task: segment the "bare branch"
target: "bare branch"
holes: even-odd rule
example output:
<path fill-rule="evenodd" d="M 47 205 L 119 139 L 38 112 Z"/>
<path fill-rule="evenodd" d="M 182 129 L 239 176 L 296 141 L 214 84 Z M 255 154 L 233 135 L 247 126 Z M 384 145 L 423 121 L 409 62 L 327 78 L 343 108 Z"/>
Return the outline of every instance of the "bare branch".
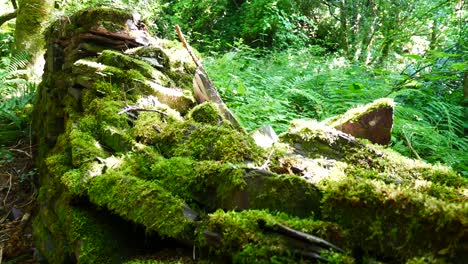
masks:
<path fill-rule="evenodd" d="M 0 16 L 0 26 L 12 19 L 16 18 L 17 14 L 17 11 L 16 10 L 10 13 L 5 14 L 5 15 Z"/>

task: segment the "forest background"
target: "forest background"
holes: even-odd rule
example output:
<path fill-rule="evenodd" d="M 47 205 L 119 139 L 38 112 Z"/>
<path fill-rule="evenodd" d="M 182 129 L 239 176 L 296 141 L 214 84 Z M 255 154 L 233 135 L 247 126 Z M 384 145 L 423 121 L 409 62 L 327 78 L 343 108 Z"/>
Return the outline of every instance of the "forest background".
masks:
<path fill-rule="evenodd" d="M 271 125 L 278 134 L 285 131 L 290 121 L 297 118 L 322 120 L 344 112 L 351 107 L 385 97 L 393 98 L 396 102 L 394 126 L 390 147 L 406 156 L 434 163 L 445 163 L 468 178 L 468 151 L 467 122 L 468 88 L 466 4 L 463 0 L 263 0 L 216 0 L 76 1 L 13 1 L 1 0 L 0 55 L 0 165 L 13 161 L 14 155 L 8 146 L 20 138 L 29 138 L 30 114 L 40 76 L 31 66 L 34 58 L 41 52 L 19 44 L 18 33 L 24 25 L 12 19 L 21 13 L 16 11 L 17 6 L 29 6 L 33 11 L 51 2 L 55 5 L 51 15 L 38 22 L 43 26 L 61 15 L 69 15 L 81 9 L 96 6 L 109 6 L 134 10 L 141 15 L 153 36 L 176 39 L 175 24 L 180 24 L 188 40 L 201 54 L 204 65 L 226 103 L 249 132 L 263 125 Z M 33 177 L 34 170 L 18 175 L 22 177 Z"/>

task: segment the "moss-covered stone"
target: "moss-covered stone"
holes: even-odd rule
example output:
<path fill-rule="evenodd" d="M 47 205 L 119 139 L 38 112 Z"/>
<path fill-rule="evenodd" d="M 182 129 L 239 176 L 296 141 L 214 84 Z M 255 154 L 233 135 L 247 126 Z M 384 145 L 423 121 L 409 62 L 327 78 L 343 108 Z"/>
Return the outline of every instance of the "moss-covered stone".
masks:
<path fill-rule="evenodd" d="M 166 128 L 158 134 L 157 145 L 163 155 L 167 157 L 176 156 L 183 156 L 192 157 L 198 160 L 213 160 L 236 163 L 248 160 L 255 160 L 259 158 L 262 151 L 256 146 L 252 139 L 243 133 L 232 129 L 229 125 L 225 124 L 214 126 L 206 124 L 201 124 L 188 121 L 179 123 Z"/>
<path fill-rule="evenodd" d="M 194 121 L 199 123 L 203 123 L 212 125 L 216 125 L 220 124 L 223 120 L 224 119 L 217 108 L 217 107 L 214 103 L 206 102 L 201 104 L 194 107 L 188 114 L 188 118 Z"/>
<path fill-rule="evenodd" d="M 169 192 L 156 183 L 149 182 L 111 170 L 100 176 L 93 178 L 89 185 L 88 194 L 90 201 L 99 206 L 105 207 L 119 215 L 125 219 L 144 225 L 148 231 L 156 231 L 159 235 L 182 239 L 187 239 L 191 229 L 193 229 L 193 223 L 191 219 L 185 215 L 189 209 L 183 200 L 174 196 Z"/>
<path fill-rule="evenodd" d="M 468 202 L 445 202 L 404 187 L 384 183 L 380 181 L 349 178 L 338 182 L 327 183 L 323 189 L 324 197 L 322 203 L 322 211 L 324 219 L 338 224 L 346 230 L 346 241 L 352 245 L 356 246 L 363 250 L 365 254 L 384 256 L 398 262 L 413 256 L 419 256 L 429 252 L 436 254 L 442 254 L 450 256 L 460 252 L 468 243 L 466 229 L 467 231 Z"/>
<path fill-rule="evenodd" d="M 198 233 L 198 245 L 201 247 L 209 247 L 212 255 L 218 257 L 217 262 L 247 263 L 306 263 L 310 260 L 299 252 L 291 251 L 290 247 L 294 247 L 295 242 L 287 237 L 275 232 L 268 231 L 277 224 L 282 224 L 300 231 L 309 233 L 314 233 L 334 242 L 338 244 L 341 238 L 341 233 L 338 227 L 334 224 L 307 219 L 302 219 L 291 217 L 285 214 L 272 214 L 265 211 L 253 210 L 238 212 L 226 212 L 220 210 L 209 215 L 207 221 L 197 229 Z M 226 258 L 226 256 L 232 256 L 232 258 Z"/>
<path fill-rule="evenodd" d="M 170 87 L 171 83 L 170 79 L 161 72 L 152 67 L 151 65 L 141 60 L 135 59 L 131 57 L 115 51 L 110 50 L 106 50 L 98 57 L 97 61 L 106 65 L 117 67 L 121 69 L 129 71 L 136 72 L 151 80 L 164 86 Z"/>

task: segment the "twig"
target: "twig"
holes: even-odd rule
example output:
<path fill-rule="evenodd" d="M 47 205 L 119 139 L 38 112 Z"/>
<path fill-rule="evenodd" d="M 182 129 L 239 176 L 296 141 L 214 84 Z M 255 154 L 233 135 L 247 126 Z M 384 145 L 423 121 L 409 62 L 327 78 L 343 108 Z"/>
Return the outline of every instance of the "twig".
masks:
<path fill-rule="evenodd" d="M 154 112 L 158 113 L 162 115 L 168 116 L 168 114 L 162 111 L 154 109 L 147 109 L 142 107 L 138 107 L 128 106 L 123 109 L 123 110 L 118 113 L 120 115 L 124 113 L 131 112 L 136 112 L 143 111 L 150 112 Z"/>
<path fill-rule="evenodd" d="M 3 201 L 4 208 L 5 206 L 6 208 L 6 201 L 9 195 L 10 189 L 11 191 L 12 183 L 12 176 L 14 176 L 10 173 L 7 173 L 10 175 L 9 182 L 9 187 L 5 197 Z"/>
<path fill-rule="evenodd" d="M 27 157 L 32 158 L 32 155 L 29 153 L 23 150 L 17 149 L 12 149 L 12 148 L 8 150 L 13 151 L 14 151 L 25 154 Z"/>
<path fill-rule="evenodd" d="M 198 67 L 201 69 L 206 73 L 201 63 L 193 52 L 193 51 L 187 42 L 183 34 L 179 25 L 177 24 L 175 27 L 176 30 L 180 40 L 181 41 L 196 65 Z"/>
<path fill-rule="evenodd" d="M 0 248 L 0 264 L 2 263 L 3 253 L 3 244 Z"/>
<path fill-rule="evenodd" d="M 345 252 L 340 248 L 336 246 L 325 240 L 310 234 L 299 231 L 286 226 L 281 224 L 276 224 L 270 227 L 266 226 L 264 222 L 262 223 L 258 223 L 265 228 L 266 228 L 279 233 L 295 239 L 310 243 L 325 249 L 332 249 L 338 252 Z M 258 220 L 261 221 L 265 221 L 263 220 Z"/>
<path fill-rule="evenodd" d="M 271 158 L 275 150 L 273 146 L 272 149 L 269 154 L 267 159 L 264 163 L 260 168 L 261 169 L 266 170 L 271 161 Z"/>
<path fill-rule="evenodd" d="M 418 154 L 414 149 L 412 146 L 412 145 L 404 130 L 402 130 L 403 134 L 404 137 L 407 144 L 409 148 L 416 157 L 417 159 L 421 160 L 421 158 Z"/>

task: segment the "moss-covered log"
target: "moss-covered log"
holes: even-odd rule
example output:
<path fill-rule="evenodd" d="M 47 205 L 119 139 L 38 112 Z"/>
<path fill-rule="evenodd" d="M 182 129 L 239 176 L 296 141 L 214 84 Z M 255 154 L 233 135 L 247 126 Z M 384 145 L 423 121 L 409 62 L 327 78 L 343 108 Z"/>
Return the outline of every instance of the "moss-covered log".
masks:
<path fill-rule="evenodd" d="M 468 239 L 467 231 L 468 201 L 467 181 L 447 167 L 411 160 L 385 148 L 354 137 L 321 123 L 295 120 L 290 129 L 279 137 L 279 141 L 265 149 L 256 145 L 254 140 L 234 124 L 211 101 L 196 105 L 193 89 L 195 66 L 187 52 L 179 42 L 151 38 L 131 13 L 104 8 L 80 11 L 72 17 L 57 20 L 47 31 L 47 61 L 34 112 L 34 131 L 39 148 L 37 158 L 40 174 L 39 211 L 34 222 L 34 234 L 37 246 L 49 263 L 159 263 L 165 261 L 224 263 L 312 263 L 317 261 L 339 263 L 422 263 L 426 259 L 462 263 L 467 256 Z"/>

